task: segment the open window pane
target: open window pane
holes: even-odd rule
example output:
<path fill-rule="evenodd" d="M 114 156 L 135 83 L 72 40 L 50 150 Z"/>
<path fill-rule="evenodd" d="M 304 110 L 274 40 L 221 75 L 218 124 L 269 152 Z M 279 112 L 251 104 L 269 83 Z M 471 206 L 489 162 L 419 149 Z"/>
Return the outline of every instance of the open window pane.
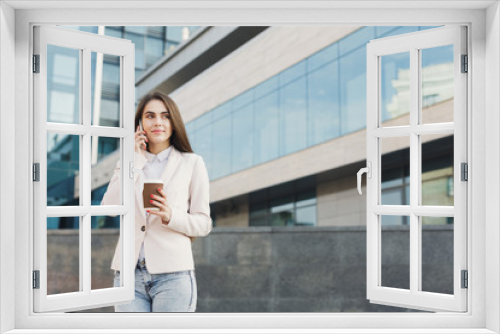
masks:
<path fill-rule="evenodd" d="M 410 56 L 409 52 L 381 56 L 381 123 L 398 118 L 403 115 L 408 114 L 410 110 L 410 60 Z M 396 122 L 397 125 L 409 125 L 409 118 L 407 117 Z"/>
<path fill-rule="evenodd" d="M 381 286 L 402 289 L 410 289 L 410 241 L 409 216 L 381 216 L 381 228 L 380 232 L 381 238 Z"/>
<path fill-rule="evenodd" d="M 47 133 L 47 206 L 81 206 L 79 184 L 80 158 L 80 136 L 52 133 Z"/>
<path fill-rule="evenodd" d="M 460 54 L 466 54 L 466 29 L 462 27 L 444 27 L 371 41 L 367 47 L 367 109 L 367 164 L 373 173 L 367 180 L 367 224 L 368 268 L 367 297 L 375 303 L 404 306 L 410 308 L 463 312 L 467 310 L 467 289 L 460 289 L 460 272 L 467 269 L 467 182 L 460 182 L 457 173 L 461 163 L 467 163 L 466 119 L 467 103 L 467 74 L 460 72 Z M 408 52 L 410 56 L 409 77 L 409 124 L 381 127 L 380 120 L 384 113 L 384 97 L 380 95 L 384 90 L 382 76 L 387 62 L 382 58 Z M 404 236 L 406 248 L 396 244 L 394 254 L 386 250 L 395 244 L 394 232 L 383 229 L 394 229 Z M 399 172 L 390 164 L 392 155 L 404 156 L 405 151 L 408 157 L 403 157 Z M 388 271 L 389 264 L 400 268 L 399 272 Z M 394 282 L 396 276 L 405 277 L 401 282 Z M 400 144 L 400 138 L 408 138 L 404 145 Z M 401 205 L 403 196 L 407 205 Z M 397 288 L 406 290 L 387 289 L 383 287 Z M 412 223 L 404 226 L 409 219 Z M 409 216 L 404 219 L 399 216 Z"/>
<path fill-rule="evenodd" d="M 133 254 L 134 227 L 133 220 L 134 180 L 128 169 L 133 164 L 134 46 L 129 41 L 72 30 L 45 26 L 36 26 L 34 30 L 34 53 L 40 56 L 39 71 L 33 74 L 34 92 L 34 158 L 34 252 L 33 271 L 39 276 L 38 287 L 33 290 L 35 312 L 73 311 L 133 300 L 133 269 L 126 267 L 123 274 L 125 278 L 120 289 L 102 289 L 112 286 L 112 280 L 106 284 L 92 283 L 92 228 L 100 224 L 114 229 L 118 225 L 123 236 L 122 258 L 126 261 L 131 261 Z M 92 96 L 96 89 L 96 64 L 92 60 L 92 50 L 102 53 L 104 63 L 107 55 L 120 62 L 118 102 L 124 101 L 114 109 L 115 121 L 107 124 L 100 122 L 92 127 Z M 118 195 L 119 203 L 105 210 L 92 204 L 94 199 L 101 200 L 100 187 L 107 186 L 119 159 L 122 179 L 118 183 L 123 193 L 131 194 L 127 196 Z M 52 98 L 60 91 L 73 95 L 75 107 L 70 107 L 66 100 Z M 123 225 L 112 220 L 92 219 L 100 215 L 120 215 L 124 221 Z M 93 286 L 101 291 L 95 293 L 91 292 Z M 76 75 L 71 72 L 72 66 L 76 68 Z M 106 262 L 105 256 L 95 257 Z M 67 53 L 65 47 L 76 51 Z M 60 45 L 55 50 L 49 45 Z M 103 125 L 115 127 L 106 129 Z M 120 120 L 117 115 L 124 115 Z"/>
<path fill-rule="evenodd" d="M 91 160 L 92 164 L 91 171 L 91 182 L 92 195 L 91 197 L 92 205 L 100 205 L 104 195 L 107 190 L 112 177 L 118 177 L 117 184 L 121 184 L 121 173 L 114 174 L 117 163 L 120 160 L 121 144 L 120 138 L 118 138 L 91 136 Z M 120 195 L 115 198 L 118 205 L 124 204 L 122 202 L 121 186 L 120 189 Z"/>
<path fill-rule="evenodd" d="M 381 195 L 381 205 L 410 205 L 408 195 L 410 189 L 409 178 L 409 171 L 408 167 L 410 162 L 409 151 L 410 141 L 409 137 L 391 137 L 380 139 L 380 148 L 382 153 L 381 162 L 381 180 L 382 184 Z"/>
<path fill-rule="evenodd" d="M 47 44 L 47 122 L 81 124 L 80 113 L 80 73 L 81 65 L 80 56 L 81 50 Z"/>
<path fill-rule="evenodd" d="M 81 291 L 80 276 L 80 242 L 81 238 L 80 227 L 80 217 L 47 217 L 47 294 L 50 295 Z"/>
<path fill-rule="evenodd" d="M 120 97 L 121 65 L 121 57 L 97 52 L 91 52 L 91 66 L 92 70 L 91 74 L 92 86 L 92 119 L 91 124 L 95 126 L 101 126 L 120 127 Z"/>
<path fill-rule="evenodd" d="M 422 291 L 449 294 L 454 294 L 454 276 L 454 221 L 453 217 L 420 217 L 421 221 L 422 249 L 421 261 L 422 269 Z"/>
<path fill-rule="evenodd" d="M 116 254 L 121 257 L 121 247 L 116 248 L 120 234 L 120 216 L 113 217 L 107 216 L 93 216 L 91 219 L 91 224 L 92 228 L 91 233 L 91 289 L 93 290 L 114 287 L 114 271 L 110 269 L 110 266 L 116 249 L 120 254 Z"/>
<path fill-rule="evenodd" d="M 454 136 L 430 135 L 421 135 L 422 149 L 422 168 L 421 185 L 422 205 L 437 206 L 454 206 Z"/>
<path fill-rule="evenodd" d="M 453 45 L 447 45 L 438 47 L 423 49 L 421 51 L 421 92 L 422 124 L 433 123 L 453 122 L 454 74 L 454 58 Z"/>

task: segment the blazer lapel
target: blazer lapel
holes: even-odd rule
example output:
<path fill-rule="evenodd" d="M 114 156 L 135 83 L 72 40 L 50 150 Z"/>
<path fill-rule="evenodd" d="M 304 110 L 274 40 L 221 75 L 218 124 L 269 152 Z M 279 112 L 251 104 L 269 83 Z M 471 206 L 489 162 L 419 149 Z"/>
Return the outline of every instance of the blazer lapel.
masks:
<path fill-rule="evenodd" d="M 172 151 L 171 151 L 165 168 L 162 173 L 161 177 L 164 181 L 165 183 L 165 187 L 167 187 L 169 182 L 179 163 L 181 159 L 181 153 L 173 147 L 172 146 Z"/>

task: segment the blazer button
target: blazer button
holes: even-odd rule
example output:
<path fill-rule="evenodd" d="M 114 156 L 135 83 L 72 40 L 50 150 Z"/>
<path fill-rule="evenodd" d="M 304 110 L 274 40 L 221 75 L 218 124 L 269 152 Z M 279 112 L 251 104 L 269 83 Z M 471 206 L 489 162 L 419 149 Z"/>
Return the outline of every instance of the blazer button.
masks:
<path fill-rule="evenodd" d="M 140 230 L 144 232 L 146 228 L 144 227 L 146 226 L 142 226 L 141 228 L 142 229 Z"/>

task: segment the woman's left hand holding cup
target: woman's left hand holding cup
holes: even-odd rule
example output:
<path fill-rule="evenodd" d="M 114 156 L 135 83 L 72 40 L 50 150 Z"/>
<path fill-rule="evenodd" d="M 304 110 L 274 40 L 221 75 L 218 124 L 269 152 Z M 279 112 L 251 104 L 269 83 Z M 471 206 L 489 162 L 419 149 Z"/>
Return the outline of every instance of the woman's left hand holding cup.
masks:
<path fill-rule="evenodd" d="M 148 210 L 146 211 L 152 214 L 159 216 L 162 220 L 163 225 L 167 225 L 170 221 L 172 215 L 172 211 L 168 204 L 165 192 L 160 188 L 157 189 L 161 196 L 155 195 L 151 195 L 151 198 L 150 203 L 158 207 L 160 209 L 158 210 Z"/>

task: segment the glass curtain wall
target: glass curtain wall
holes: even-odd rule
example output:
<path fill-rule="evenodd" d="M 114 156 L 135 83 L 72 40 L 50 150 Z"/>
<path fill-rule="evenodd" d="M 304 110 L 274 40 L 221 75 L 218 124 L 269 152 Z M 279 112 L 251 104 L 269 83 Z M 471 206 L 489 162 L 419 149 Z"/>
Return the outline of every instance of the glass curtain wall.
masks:
<path fill-rule="evenodd" d="M 333 139 L 366 128 L 366 44 L 373 39 L 397 35 L 434 27 L 363 27 L 358 30 L 239 95 L 188 123 L 187 130 L 195 152 L 203 156 L 209 172 L 210 179 L 214 180 Z M 387 88 L 384 98 L 383 120 L 387 121 L 405 115 L 409 111 L 396 108 L 406 96 L 405 85 L 398 85 L 408 76 L 409 70 L 404 61 L 396 61 L 385 67 L 383 78 Z M 449 98 L 449 94 L 441 93 L 447 91 L 445 82 L 438 88 L 429 87 L 426 94 L 433 97 L 425 98 L 426 108 Z M 453 63 L 452 53 L 445 53 L 443 63 Z M 425 64 L 424 72 L 433 73 L 432 64 Z"/>

